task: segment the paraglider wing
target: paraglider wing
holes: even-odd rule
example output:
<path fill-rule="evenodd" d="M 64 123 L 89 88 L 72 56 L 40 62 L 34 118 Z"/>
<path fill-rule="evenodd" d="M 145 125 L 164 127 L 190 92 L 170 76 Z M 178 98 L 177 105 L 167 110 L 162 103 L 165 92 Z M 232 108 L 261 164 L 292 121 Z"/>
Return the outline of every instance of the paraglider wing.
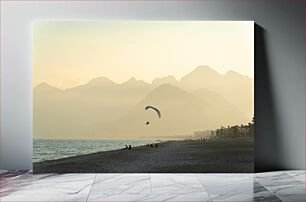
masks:
<path fill-rule="evenodd" d="M 156 108 L 151 106 L 147 106 L 146 105 L 145 110 L 152 109 L 155 111 L 156 111 L 157 114 L 159 118 L 161 118 L 161 114 L 159 110 Z"/>

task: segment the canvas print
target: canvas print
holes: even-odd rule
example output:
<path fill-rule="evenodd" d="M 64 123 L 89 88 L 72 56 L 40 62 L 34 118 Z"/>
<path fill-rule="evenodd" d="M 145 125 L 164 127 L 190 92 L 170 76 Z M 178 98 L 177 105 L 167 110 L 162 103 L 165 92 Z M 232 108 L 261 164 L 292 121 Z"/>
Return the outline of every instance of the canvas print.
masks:
<path fill-rule="evenodd" d="M 184 173 L 253 172 L 254 132 L 254 23 L 249 21 L 37 21 L 33 25 L 33 173 L 89 173 L 93 172 L 108 173 Z"/>

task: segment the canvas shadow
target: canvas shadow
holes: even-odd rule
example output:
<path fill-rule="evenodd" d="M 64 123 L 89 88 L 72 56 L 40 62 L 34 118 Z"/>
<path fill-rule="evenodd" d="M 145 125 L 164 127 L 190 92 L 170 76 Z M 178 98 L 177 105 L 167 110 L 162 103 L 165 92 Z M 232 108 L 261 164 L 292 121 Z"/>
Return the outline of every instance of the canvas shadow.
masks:
<path fill-rule="evenodd" d="M 255 24 L 255 79 L 254 83 L 255 103 L 255 119 L 254 158 L 255 172 L 273 171 L 285 169 L 281 166 L 282 156 L 282 150 L 280 140 L 281 131 L 280 130 L 276 107 L 276 99 L 274 96 L 271 68 L 270 69 L 269 58 L 267 52 L 267 32 L 264 28 L 257 24 Z"/>

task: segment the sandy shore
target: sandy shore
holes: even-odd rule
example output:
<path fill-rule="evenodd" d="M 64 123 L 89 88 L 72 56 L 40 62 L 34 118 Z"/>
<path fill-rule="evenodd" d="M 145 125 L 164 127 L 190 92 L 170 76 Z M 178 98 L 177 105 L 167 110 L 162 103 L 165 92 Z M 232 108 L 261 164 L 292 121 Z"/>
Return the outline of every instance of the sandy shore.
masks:
<path fill-rule="evenodd" d="M 58 160 L 46 161 L 33 164 L 34 173 L 57 173 L 76 172 L 91 173 L 95 172 L 106 173 L 184 173 L 229 172 L 253 172 L 253 139 L 249 138 L 228 138 L 224 139 L 218 139 L 206 141 L 207 142 L 196 140 L 159 143 L 159 147 L 155 148 L 143 146 L 133 148 L 130 150 L 118 150 L 102 152 L 60 159 Z"/>

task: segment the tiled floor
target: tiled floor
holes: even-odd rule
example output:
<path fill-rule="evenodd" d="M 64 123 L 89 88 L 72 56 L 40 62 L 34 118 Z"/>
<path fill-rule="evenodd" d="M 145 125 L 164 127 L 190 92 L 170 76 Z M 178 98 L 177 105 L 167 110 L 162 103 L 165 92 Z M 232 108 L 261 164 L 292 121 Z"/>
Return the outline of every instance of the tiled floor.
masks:
<path fill-rule="evenodd" d="M 9 172 L 1 171 L 0 194 L 0 201 L 59 201 L 63 202 L 78 201 L 94 201 L 99 202 L 122 201 L 173 201 L 177 202 L 182 201 L 186 202 L 207 201 L 229 201 L 233 202 L 240 201 L 269 201 L 300 202 L 305 201 L 305 171 L 295 171 L 283 171 L 253 174 L 46 174 L 34 175 L 30 172 L 22 171 L 11 171 Z"/>

